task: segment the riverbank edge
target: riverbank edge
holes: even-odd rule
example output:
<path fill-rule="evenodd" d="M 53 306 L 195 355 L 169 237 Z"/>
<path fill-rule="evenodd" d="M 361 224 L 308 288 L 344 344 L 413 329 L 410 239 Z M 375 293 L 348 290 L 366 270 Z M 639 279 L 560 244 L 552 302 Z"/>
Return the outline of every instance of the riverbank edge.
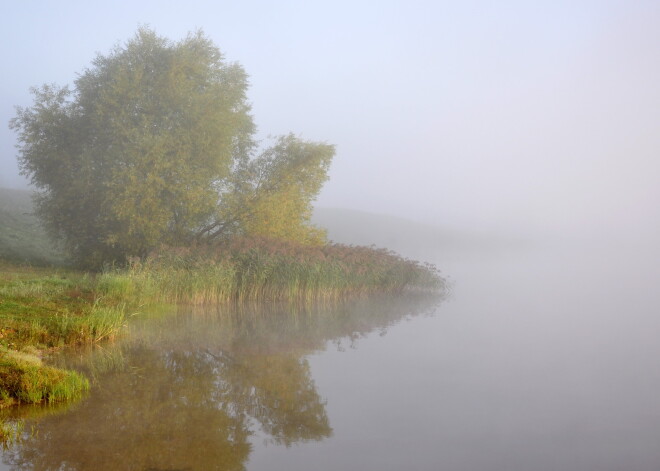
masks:
<path fill-rule="evenodd" d="M 382 292 L 401 292 L 407 289 L 438 291 L 444 284 L 435 267 L 401 258 L 392 252 L 371 248 L 338 245 L 320 248 L 302 248 L 286 244 L 251 240 L 220 251 L 163 248 L 142 259 L 134 259 L 127 267 L 92 273 L 53 267 L 31 267 L 0 260 L 0 408 L 20 403 L 65 401 L 83 394 L 89 387 L 88 381 L 72 371 L 56 370 L 41 363 L 40 358 L 62 347 L 111 340 L 120 333 L 128 317 L 154 305 L 202 304 L 251 301 L 264 302 L 282 301 L 299 302 L 330 301 Z M 41 393 L 36 393 L 33 377 L 37 377 Z"/>

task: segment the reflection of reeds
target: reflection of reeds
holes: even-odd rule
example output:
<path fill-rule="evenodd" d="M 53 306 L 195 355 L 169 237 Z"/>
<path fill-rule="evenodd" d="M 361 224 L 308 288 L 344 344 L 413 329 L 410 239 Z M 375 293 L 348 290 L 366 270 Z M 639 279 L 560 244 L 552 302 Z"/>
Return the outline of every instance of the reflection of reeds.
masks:
<path fill-rule="evenodd" d="M 25 425 L 27 420 L 33 420 L 56 415 L 70 410 L 70 402 L 42 402 L 40 403 L 34 403 L 22 404 L 21 407 L 8 407 L 0 409 L 0 443 L 5 451 L 9 449 L 14 445 L 21 443 L 26 438 L 34 437 L 37 432 L 33 424 L 30 429 L 26 429 Z"/>
<path fill-rule="evenodd" d="M 236 239 L 214 245 L 189 248 L 164 248 L 153 252 L 144 261 L 135 261 L 128 270 L 104 273 L 99 281 L 99 289 L 108 296 L 120 299 L 139 299 L 144 301 L 183 302 L 195 304 L 216 303 L 231 300 L 312 300 L 337 299 L 348 296 L 379 292 L 400 292 L 408 288 L 438 290 L 444 285 L 434 266 L 405 259 L 390 251 L 375 248 L 332 244 L 320 247 L 304 246 L 289 242 L 253 237 Z"/>
<path fill-rule="evenodd" d="M 4 450 L 8 450 L 13 444 L 19 443 L 24 429 L 24 420 L 18 420 L 8 421 L 6 420 L 0 419 L 0 442 Z"/>

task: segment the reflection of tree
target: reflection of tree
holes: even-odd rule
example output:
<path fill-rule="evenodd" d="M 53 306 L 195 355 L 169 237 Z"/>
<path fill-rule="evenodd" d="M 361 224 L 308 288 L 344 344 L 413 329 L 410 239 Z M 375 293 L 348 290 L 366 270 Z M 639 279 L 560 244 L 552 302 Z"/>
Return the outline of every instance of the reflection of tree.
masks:
<path fill-rule="evenodd" d="M 196 361 L 196 355 L 189 352 L 161 352 L 137 347 L 130 355 L 123 370 L 109 373 L 92 392 L 90 398 L 69 414 L 54 417 L 39 424 L 39 433 L 25 441 L 7 460 L 17 469 L 128 470 L 161 469 L 240 470 L 249 453 L 248 431 L 244 414 L 238 413 L 227 403 L 217 399 L 223 394 L 218 388 L 212 362 Z"/>
<path fill-rule="evenodd" d="M 331 431 L 325 409 L 325 404 L 321 402 L 311 377 L 307 361 L 290 355 L 273 355 L 239 359 L 228 364 L 225 377 L 231 389 L 231 397 L 238 399 L 246 413 L 258 421 L 264 431 L 271 436 L 274 442 L 289 445 L 295 442 L 320 439 L 329 436 Z"/>
<path fill-rule="evenodd" d="M 45 417 L 37 422 L 37 433 L 25 438 L 22 444 L 5 454 L 4 461 L 18 470 L 166 470 L 242 470 L 250 452 L 249 437 L 256 425 L 276 443 L 288 446 L 297 442 L 323 439 L 332 433 L 323 400 L 316 390 L 305 355 L 324 348 L 329 341 L 345 338 L 351 342 L 374 329 L 383 329 L 402 318 L 426 312 L 438 303 L 438 299 L 420 298 L 400 299 L 384 298 L 323 307 L 293 309 L 289 306 L 270 307 L 267 312 L 252 308 L 229 312 L 207 311 L 174 315 L 164 319 L 136 324 L 131 339 L 90 353 L 66 358 L 64 366 L 84 369 L 97 380 L 88 399 L 76 405 L 69 413 Z"/>

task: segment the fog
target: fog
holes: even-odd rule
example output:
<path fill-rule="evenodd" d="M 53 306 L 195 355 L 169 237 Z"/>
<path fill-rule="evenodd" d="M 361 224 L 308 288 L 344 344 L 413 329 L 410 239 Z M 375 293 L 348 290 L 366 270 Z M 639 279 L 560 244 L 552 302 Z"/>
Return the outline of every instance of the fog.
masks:
<path fill-rule="evenodd" d="M 159 1 L 95 3 L 76 1 L 14 2 L 4 7 L 0 44 L 5 73 L 0 84 L 0 186 L 24 187 L 28 184 L 17 172 L 14 134 L 6 127 L 16 105 L 30 106 L 29 87 L 46 83 L 71 84 L 96 55 L 131 37 L 139 25 L 148 25 L 161 35 L 176 39 L 199 27 L 234 61 L 241 62 L 251 79 L 249 95 L 260 136 L 293 132 L 304 138 L 337 144 L 337 152 L 328 181 L 317 202 L 320 207 L 341 207 L 402 216 L 433 225 L 517 234 L 541 234 L 589 238 L 606 234 L 627 239 L 655 239 L 660 231 L 657 209 L 660 198 L 659 172 L 660 124 L 660 5 L 653 1 L 465 2 L 235 2 L 231 4 L 195 0 L 184 3 Z"/>
<path fill-rule="evenodd" d="M 442 469 L 612 469 L 659 470 L 658 344 L 660 196 L 660 2 L 611 0 L 503 1 L 213 2 L 209 0 L 85 2 L 48 0 L 4 4 L 0 43 L 3 71 L 0 88 L 0 187 L 28 188 L 16 166 L 15 136 L 5 124 L 14 116 L 14 106 L 31 106 L 30 87 L 48 83 L 71 84 L 95 56 L 130 38 L 142 24 L 175 41 L 199 27 L 222 49 L 228 60 L 240 62 L 250 76 L 249 96 L 260 138 L 292 132 L 305 139 L 328 142 L 338 147 L 329 178 L 316 203 L 315 221 L 329 227 L 332 240 L 389 247 L 406 256 L 435 263 L 449 279 L 452 295 L 431 315 L 365 334 L 356 349 L 321 348 L 305 357 L 334 432 L 325 440 L 292 447 L 266 446 L 258 432 L 253 439 L 248 469 L 404 469 Z"/>

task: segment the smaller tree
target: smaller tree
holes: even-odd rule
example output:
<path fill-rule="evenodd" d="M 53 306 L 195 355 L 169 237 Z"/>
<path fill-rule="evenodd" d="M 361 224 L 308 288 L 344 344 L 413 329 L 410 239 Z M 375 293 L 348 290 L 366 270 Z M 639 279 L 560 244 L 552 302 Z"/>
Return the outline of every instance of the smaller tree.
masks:
<path fill-rule="evenodd" d="M 200 236 L 211 239 L 234 234 L 257 235 L 298 242 L 304 244 L 319 245 L 326 242 L 326 231 L 311 225 L 312 204 L 328 177 L 327 173 L 335 151 L 332 145 L 301 140 L 290 134 L 278 138 L 273 146 L 266 149 L 256 158 L 239 160 L 221 197 L 216 221 L 201 232 Z"/>

